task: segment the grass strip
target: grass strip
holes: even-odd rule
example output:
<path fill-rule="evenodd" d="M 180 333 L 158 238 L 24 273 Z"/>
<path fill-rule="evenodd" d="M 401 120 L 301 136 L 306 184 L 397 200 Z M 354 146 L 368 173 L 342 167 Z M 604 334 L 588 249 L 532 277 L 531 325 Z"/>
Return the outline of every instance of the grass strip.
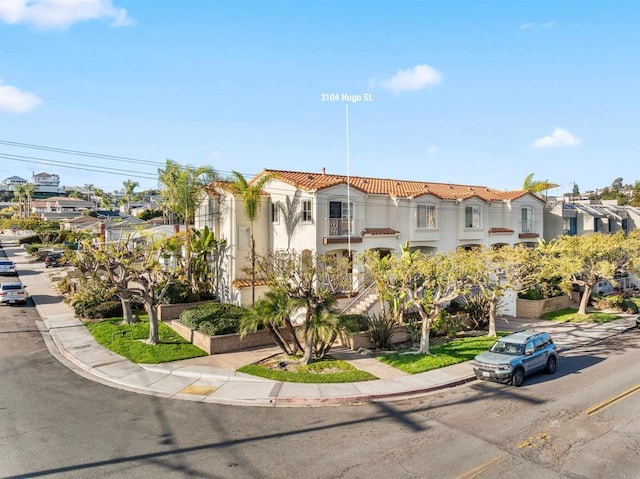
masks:
<path fill-rule="evenodd" d="M 608 313 L 596 311 L 591 311 L 584 315 L 578 314 L 576 308 L 566 308 L 561 310 L 545 313 L 541 315 L 541 319 L 559 322 L 586 323 L 584 322 L 603 323 L 607 323 L 620 318 L 620 316 L 614 313 Z"/>
<path fill-rule="evenodd" d="M 415 374 L 436 369 L 471 360 L 477 355 L 485 351 L 495 342 L 497 338 L 487 335 L 455 339 L 445 343 L 432 345 L 430 348 L 431 355 L 421 354 L 413 354 L 408 351 L 381 354 L 375 357 L 384 363 L 397 368 L 410 374 Z M 499 336 L 506 334 L 501 332 Z"/>
<path fill-rule="evenodd" d="M 344 361 L 332 359 L 322 359 L 313 362 L 309 365 L 298 365 L 296 371 L 289 371 L 273 369 L 266 365 L 253 364 L 244 366 L 238 369 L 239 372 L 283 382 L 308 383 L 345 383 L 367 381 L 379 379 L 368 372 L 358 370 L 350 364 Z"/>
<path fill-rule="evenodd" d="M 142 318 L 138 323 L 129 325 L 122 324 L 122 318 L 110 318 L 95 322 L 85 322 L 86 326 L 98 343 L 117 354 L 126 358 L 135 363 L 154 364 L 197 357 L 206 356 L 205 352 L 185 340 L 169 327 L 163 323 L 159 323 L 159 344 L 151 345 L 144 343 L 149 336 L 149 322 Z"/>

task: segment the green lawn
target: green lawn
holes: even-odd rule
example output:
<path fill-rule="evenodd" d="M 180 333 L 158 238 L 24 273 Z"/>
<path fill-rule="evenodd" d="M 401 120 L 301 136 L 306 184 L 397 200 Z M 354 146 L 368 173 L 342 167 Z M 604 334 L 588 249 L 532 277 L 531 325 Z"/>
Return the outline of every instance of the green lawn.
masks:
<path fill-rule="evenodd" d="M 317 360 L 308 365 L 300 365 L 295 367 L 296 371 L 288 371 L 270 368 L 268 364 L 263 365 L 253 364 L 241 367 L 237 370 L 244 373 L 284 382 L 309 383 L 344 383 L 374 380 L 378 378 L 364 371 L 358 370 L 350 364 L 344 361 L 327 358 L 328 359 Z"/>
<path fill-rule="evenodd" d="M 581 315 L 577 314 L 578 309 L 572 308 L 567 308 L 561 310 L 545 313 L 541 316 L 541 319 L 557 321 L 558 322 L 585 322 L 606 323 L 620 318 L 619 314 L 609 313 L 594 311 L 589 312 L 585 315 Z"/>
<path fill-rule="evenodd" d="M 377 356 L 378 360 L 397 368 L 410 374 L 415 374 L 463 362 L 473 359 L 476 355 L 485 351 L 495 342 L 496 337 L 485 336 L 480 336 L 455 339 L 449 342 L 430 346 L 430 350 L 433 355 L 416 354 L 397 352 L 399 353 L 388 353 Z M 499 333 L 499 335 L 503 335 L 507 333 Z"/>
<path fill-rule="evenodd" d="M 136 363 L 154 364 L 197 357 L 206 356 L 205 352 L 185 340 L 165 324 L 159 323 L 159 333 L 160 345 L 149 345 L 144 342 L 149 336 L 149 322 L 142 317 L 140 322 L 132 325 L 122 325 L 122 318 L 111 318 L 96 322 L 86 322 L 85 325 L 99 343 L 114 352 Z"/>

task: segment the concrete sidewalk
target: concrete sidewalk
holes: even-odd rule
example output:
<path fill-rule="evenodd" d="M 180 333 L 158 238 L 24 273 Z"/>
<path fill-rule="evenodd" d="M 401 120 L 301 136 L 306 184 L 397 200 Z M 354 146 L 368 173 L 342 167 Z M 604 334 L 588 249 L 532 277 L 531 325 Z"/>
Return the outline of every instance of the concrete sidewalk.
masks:
<path fill-rule="evenodd" d="M 40 330 L 52 354 L 83 376 L 121 389 L 168 398 L 224 404 L 266 406 L 309 406 L 364 403 L 374 401 L 409 398 L 476 380 L 470 362 L 463 363 L 415 375 L 408 375 L 376 360 L 345 349 L 336 350 L 335 355 L 350 362 L 360 369 L 368 371 L 382 379 L 358 383 L 318 384 L 285 383 L 255 377 L 236 372 L 236 368 L 278 353 L 279 348 L 270 348 L 204 357 L 155 365 L 135 364 L 99 345 L 71 309 L 53 289 L 51 277 L 60 274 L 58 269 L 46 270 L 41 262 L 32 262 L 24 249 L 2 242 L 8 257 L 14 261 L 41 318 Z M 605 324 L 565 324 L 512 318 L 497 325 L 500 330 L 544 329 L 550 332 L 561 351 L 570 349 L 609 337 L 635 326 L 635 316 L 629 315 L 619 320 Z"/>

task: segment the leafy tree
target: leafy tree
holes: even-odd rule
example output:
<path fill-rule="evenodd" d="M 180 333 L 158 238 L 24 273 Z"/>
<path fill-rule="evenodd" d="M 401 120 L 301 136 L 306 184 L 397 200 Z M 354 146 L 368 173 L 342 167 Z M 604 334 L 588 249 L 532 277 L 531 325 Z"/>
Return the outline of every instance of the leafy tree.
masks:
<path fill-rule="evenodd" d="M 575 182 L 573 185 L 572 195 L 574 196 L 578 196 L 580 195 L 580 191 L 579 187 Z"/>
<path fill-rule="evenodd" d="M 134 244 L 131 253 L 131 260 L 127 274 L 130 289 L 133 294 L 142 300 L 149 317 L 149 337 L 147 341 L 150 344 L 159 344 L 157 310 L 172 283 L 176 280 L 184 269 L 179 261 L 175 267 L 167 267 L 159 260 L 180 257 L 181 242 L 173 237 L 167 239 L 139 241 Z"/>
<path fill-rule="evenodd" d="M 131 278 L 129 272 L 131 268 L 132 255 L 128 247 L 129 238 L 120 242 L 102 244 L 100 248 L 94 246 L 91 241 L 83 241 L 83 247 L 80 254 L 71 256 L 71 263 L 86 277 L 103 285 L 107 288 L 112 289 L 114 294 L 120 299 L 123 313 L 123 324 L 131 324 L 135 322 L 135 318 L 132 312 L 131 303 L 133 292 L 130 284 Z"/>
<path fill-rule="evenodd" d="M 480 249 L 469 251 L 466 260 L 470 266 L 468 272 L 470 282 L 479 290 L 478 294 L 488 301 L 489 324 L 488 336 L 496 336 L 495 322 L 497 309 L 501 300 L 507 291 L 515 291 L 525 288 L 535 280 L 536 250 L 519 245 L 512 248 L 506 246 L 495 249 Z"/>
<path fill-rule="evenodd" d="M 634 184 L 630 201 L 630 205 L 636 207 L 640 206 L 640 181 L 636 181 Z"/>
<path fill-rule="evenodd" d="M 613 181 L 611 185 L 611 189 L 616 192 L 618 192 L 622 189 L 623 185 L 623 179 L 622 177 L 618 177 Z"/>
<path fill-rule="evenodd" d="M 403 300 L 407 308 L 417 311 L 421 319 L 420 346 L 417 354 L 430 354 L 430 331 L 434 320 L 439 317 L 444 305 L 462 295 L 468 293 L 471 285 L 469 281 L 469 252 L 461 250 L 446 254 L 438 253 L 429 256 L 419 251 L 411 252 L 404 250 L 392 274 L 404 296 Z"/>
<path fill-rule="evenodd" d="M 272 180 L 272 176 L 267 174 L 261 176 L 254 182 L 249 183 L 242 174 L 236 171 L 231 171 L 236 180 L 229 185 L 232 192 L 241 196 L 243 203 L 245 214 L 250 223 L 250 258 L 252 298 L 252 304 L 255 303 L 256 256 L 255 248 L 254 225 L 259 213 L 261 204 L 261 197 L 263 193 L 263 188 Z"/>
<path fill-rule="evenodd" d="M 304 338 L 304 353 L 301 362 L 308 365 L 314 355 L 325 355 L 345 325 L 331 308 L 335 305 L 335 297 L 337 293 L 350 287 L 351 278 L 347 259 L 326 255 L 316 255 L 306 252 L 301 254 L 293 250 L 272 253 L 256 258 L 256 268 L 271 288 L 281 292 L 295 305 L 304 309 L 304 318 L 301 327 Z"/>
<path fill-rule="evenodd" d="M 618 273 L 627 271 L 631 272 L 636 271 L 640 268 L 640 230 L 635 230 L 627 236 L 623 231 L 613 234 L 594 233 L 580 236 L 562 236 L 542 246 L 544 266 L 543 271 L 547 276 L 558 276 L 562 278 L 562 287 L 569 293 L 574 285 L 584 289 L 581 297 L 578 314 L 585 315 L 588 303 L 595 286 L 600 281 L 605 280 L 615 284 L 614 276 Z"/>

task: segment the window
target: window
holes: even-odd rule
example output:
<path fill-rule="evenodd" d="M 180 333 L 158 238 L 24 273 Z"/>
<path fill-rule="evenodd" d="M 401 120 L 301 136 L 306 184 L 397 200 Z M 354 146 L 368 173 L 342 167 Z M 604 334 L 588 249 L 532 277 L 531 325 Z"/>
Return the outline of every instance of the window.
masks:
<path fill-rule="evenodd" d="M 417 222 L 416 224 L 418 228 L 436 228 L 436 207 L 432 205 L 417 205 Z"/>
<path fill-rule="evenodd" d="M 477 206 L 466 206 L 465 209 L 465 228 L 480 228 L 480 208 Z"/>
<path fill-rule="evenodd" d="M 329 201 L 329 230 L 331 236 L 340 236 L 349 235 L 353 228 L 352 224 L 353 214 L 353 203 L 349 202 L 333 201 Z"/>
<path fill-rule="evenodd" d="M 521 218 L 522 222 L 521 226 L 522 230 L 522 233 L 532 233 L 534 224 L 533 221 L 533 208 L 522 208 L 521 213 Z"/>
<path fill-rule="evenodd" d="M 305 223 L 311 223 L 312 221 L 312 204 L 311 200 L 303 200 L 302 203 L 302 222 Z"/>
<path fill-rule="evenodd" d="M 272 203 L 271 206 L 271 222 L 274 223 L 279 223 L 279 203 Z"/>

